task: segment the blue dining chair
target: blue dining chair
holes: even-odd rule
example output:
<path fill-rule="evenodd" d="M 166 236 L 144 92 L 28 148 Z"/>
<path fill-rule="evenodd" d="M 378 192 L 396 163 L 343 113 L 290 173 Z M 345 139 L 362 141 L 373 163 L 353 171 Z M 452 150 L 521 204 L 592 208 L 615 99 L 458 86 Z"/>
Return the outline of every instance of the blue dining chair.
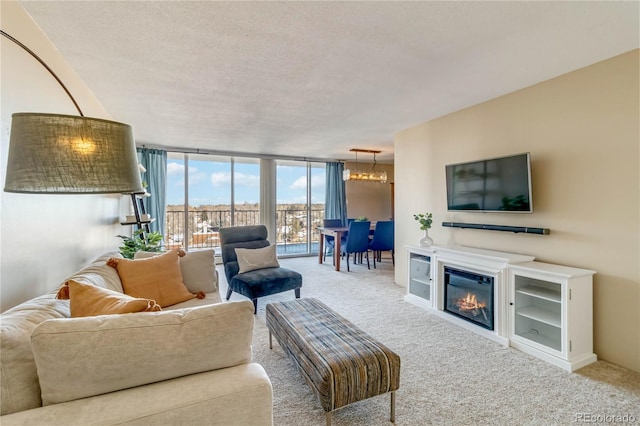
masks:
<path fill-rule="evenodd" d="M 368 253 L 369 247 L 369 235 L 370 221 L 354 221 L 349 224 L 349 228 L 345 243 L 341 247 L 341 252 L 346 255 L 347 266 L 347 270 L 350 271 L 349 262 L 350 253 L 354 253 L 354 262 L 355 264 L 357 254 L 361 253 L 365 254 L 368 268 L 370 268 Z"/>
<path fill-rule="evenodd" d="M 392 261 L 393 265 L 395 265 L 394 247 L 394 221 L 377 221 L 375 228 L 373 238 L 369 244 L 369 250 L 372 250 L 373 254 L 373 260 L 374 268 L 376 268 L 376 259 L 381 262 L 381 251 L 391 251 Z"/>
<path fill-rule="evenodd" d="M 323 253 L 324 258 L 323 261 L 326 261 L 327 252 L 329 248 L 333 251 L 331 252 L 334 253 L 335 243 L 333 236 L 325 235 L 324 254 Z M 323 227 L 342 227 L 342 219 L 324 219 L 323 223 Z M 344 243 L 344 236 L 341 240 L 341 244 Z M 335 263 L 335 258 L 334 259 L 334 265 Z M 335 253 L 334 256 L 335 257 Z"/>

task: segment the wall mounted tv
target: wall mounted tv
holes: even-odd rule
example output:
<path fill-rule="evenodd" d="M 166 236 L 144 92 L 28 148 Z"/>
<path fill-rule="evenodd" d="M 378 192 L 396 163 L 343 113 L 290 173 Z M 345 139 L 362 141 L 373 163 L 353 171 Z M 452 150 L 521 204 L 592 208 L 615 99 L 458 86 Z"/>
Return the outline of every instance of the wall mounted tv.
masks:
<path fill-rule="evenodd" d="M 533 212 L 531 183 L 530 160 L 529 152 L 515 155 L 463 163 L 446 165 L 447 205 L 449 211 L 503 212 L 528 213 Z"/>

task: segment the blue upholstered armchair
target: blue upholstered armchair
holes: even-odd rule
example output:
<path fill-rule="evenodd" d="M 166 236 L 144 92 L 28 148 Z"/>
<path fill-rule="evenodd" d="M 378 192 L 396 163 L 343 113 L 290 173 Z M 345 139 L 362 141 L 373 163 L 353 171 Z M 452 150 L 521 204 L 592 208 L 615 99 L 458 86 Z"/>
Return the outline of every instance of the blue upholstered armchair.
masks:
<path fill-rule="evenodd" d="M 257 298 L 289 290 L 294 290 L 296 299 L 300 297 L 300 289 L 302 285 L 302 275 L 296 272 L 279 266 L 275 256 L 275 250 L 272 254 L 272 261 L 261 265 L 262 258 L 250 264 L 254 269 L 244 272 L 239 272 L 244 265 L 239 263 L 236 249 L 266 249 L 271 245 L 267 239 L 268 234 L 265 225 L 256 225 L 254 226 L 242 226 L 221 228 L 219 232 L 221 245 L 222 258 L 228 285 L 226 300 L 230 298 L 233 292 L 239 293 L 251 299 L 254 305 L 254 313 L 257 312 Z M 245 256 L 253 252 L 244 251 Z M 244 262 L 244 257 L 240 263 Z"/>

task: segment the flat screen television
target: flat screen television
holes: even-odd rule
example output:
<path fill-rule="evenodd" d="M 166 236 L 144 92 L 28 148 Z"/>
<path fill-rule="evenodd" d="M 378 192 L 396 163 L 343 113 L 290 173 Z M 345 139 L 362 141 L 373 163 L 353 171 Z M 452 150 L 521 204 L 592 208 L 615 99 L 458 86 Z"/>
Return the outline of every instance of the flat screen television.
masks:
<path fill-rule="evenodd" d="M 529 152 L 515 155 L 463 163 L 446 165 L 447 205 L 449 211 L 494 212 L 529 213 L 533 212 L 531 183 L 530 160 Z"/>

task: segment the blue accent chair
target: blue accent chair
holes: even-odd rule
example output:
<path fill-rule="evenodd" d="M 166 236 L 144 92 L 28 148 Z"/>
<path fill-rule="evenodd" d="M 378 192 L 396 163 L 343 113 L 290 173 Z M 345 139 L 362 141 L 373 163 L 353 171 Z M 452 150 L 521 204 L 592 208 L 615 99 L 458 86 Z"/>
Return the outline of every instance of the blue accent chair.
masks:
<path fill-rule="evenodd" d="M 356 254 L 365 254 L 368 268 L 370 268 L 368 253 L 369 247 L 369 235 L 370 221 L 354 221 L 350 223 L 345 245 L 341 245 L 341 252 L 346 255 L 347 266 L 347 270 L 350 271 L 349 261 L 349 257 L 352 252 L 354 255 L 354 264 L 356 261 Z"/>
<path fill-rule="evenodd" d="M 219 230 L 221 251 L 225 274 L 228 284 L 228 290 L 226 296 L 227 301 L 233 292 L 240 293 L 253 301 L 254 307 L 254 315 L 257 311 L 257 298 L 290 290 L 294 290 L 296 298 L 300 298 L 300 289 L 302 285 L 302 276 L 297 272 L 282 267 L 268 268 L 239 273 L 239 267 L 235 250 L 237 248 L 255 249 L 267 247 L 271 244 L 267 241 L 268 231 L 264 225 L 225 227 Z"/>
<path fill-rule="evenodd" d="M 369 249 L 373 251 L 373 264 L 376 269 L 376 258 L 379 262 L 381 258 L 380 254 L 383 251 L 390 251 L 391 253 L 393 265 L 395 265 L 394 246 L 394 225 L 393 221 L 377 221 L 375 228 L 373 238 L 369 244 Z"/>

